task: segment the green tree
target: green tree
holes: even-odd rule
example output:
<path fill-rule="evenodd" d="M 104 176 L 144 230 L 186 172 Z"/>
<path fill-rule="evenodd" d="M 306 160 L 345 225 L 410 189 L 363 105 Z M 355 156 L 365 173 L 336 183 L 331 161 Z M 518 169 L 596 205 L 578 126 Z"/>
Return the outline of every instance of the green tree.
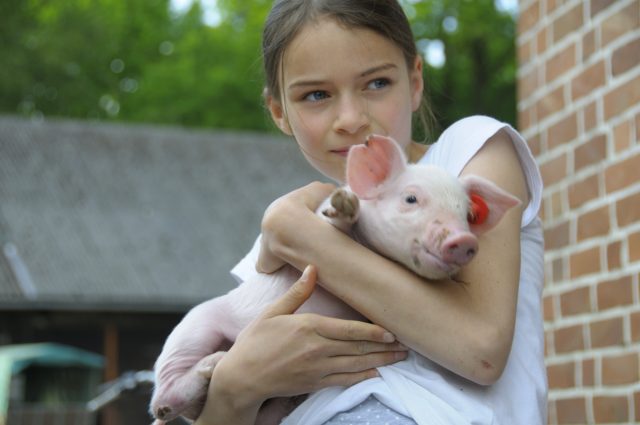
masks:
<path fill-rule="evenodd" d="M 516 68 L 515 45 L 515 22 L 513 16 L 497 9 L 494 0 L 440 0 L 436 1 L 404 2 L 419 47 L 427 48 L 432 43 L 442 43 L 445 60 L 443 66 L 433 66 L 427 61 L 425 68 L 425 79 L 434 112 L 440 127 L 444 128 L 459 118 L 474 114 L 490 115 L 515 125 L 516 119 Z"/>
<path fill-rule="evenodd" d="M 263 83 L 260 49 L 261 28 L 271 4 L 271 0 L 218 0 L 217 5 L 221 18 L 219 26 L 208 26 L 202 21 L 203 10 L 199 1 L 195 0 L 187 12 L 176 16 L 170 12 L 169 0 L 22 0 L 0 2 L 0 54 L 4 61 L 0 69 L 0 111 L 35 116 L 60 116 L 109 120 L 120 120 L 204 127 L 273 130 L 262 103 L 261 95 Z M 403 0 L 421 50 L 441 42 L 446 59 L 441 66 L 425 65 L 425 77 L 434 111 L 441 128 L 463 116 L 476 113 L 488 114 L 515 124 L 515 25 L 512 16 L 496 10 L 493 0 Z"/>

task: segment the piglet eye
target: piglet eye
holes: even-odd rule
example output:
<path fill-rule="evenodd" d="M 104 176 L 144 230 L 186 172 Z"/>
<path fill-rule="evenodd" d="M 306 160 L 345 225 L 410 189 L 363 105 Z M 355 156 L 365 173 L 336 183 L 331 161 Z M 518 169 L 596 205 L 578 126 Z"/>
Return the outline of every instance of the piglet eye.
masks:
<path fill-rule="evenodd" d="M 405 202 L 409 204 L 413 204 L 417 203 L 417 199 L 415 195 L 409 195 L 405 197 Z"/>

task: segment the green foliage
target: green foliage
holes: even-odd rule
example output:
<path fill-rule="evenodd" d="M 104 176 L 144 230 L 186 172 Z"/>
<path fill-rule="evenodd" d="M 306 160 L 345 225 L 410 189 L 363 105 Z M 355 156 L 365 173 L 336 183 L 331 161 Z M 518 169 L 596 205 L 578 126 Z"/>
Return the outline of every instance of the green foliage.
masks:
<path fill-rule="evenodd" d="M 443 43 L 446 60 L 442 67 L 436 67 L 425 64 L 425 82 L 433 110 L 440 127 L 445 128 L 461 117 L 476 114 L 490 115 L 515 125 L 516 117 L 516 81 L 515 26 L 514 18 L 508 14 L 497 10 L 493 0 L 431 0 L 433 1 L 404 2 L 405 8 L 410 19 L 418 46 L 424 46 L 426 40 L 439 40 Z"/>
<path fill-rule="evenodd" d="M 51 116 L 144 122 L 202 127 L 266 130 L 273 129 L 261 103 L 262 75 L 260 55 L 261 28 L 272 1 L 267 0 L 217 0 L 222 23 L 212 28 L 202 21 L 202 8 L 196 0 L 188 12 L 180 15 L 171 13 L 168 0 L 19 0 L 0 3 L 0 54 L 3 59 L 0 68 L 0 112 L 22 114 L 35 117 Z M 447 60 L 442 68 L 425 65 L 425 74 L 432 106 L 442 128 L 460 117 L 474 113 L 488 114 L 515 123 L 515 25 L 511 16 L 496 11 L 492 0 L 403 1 L 420 45 L 425 46 L 424 40 L 442 40 Z M 457 21 L 456 31 L 446 31 L 443 22 L 453 16 Z"/>

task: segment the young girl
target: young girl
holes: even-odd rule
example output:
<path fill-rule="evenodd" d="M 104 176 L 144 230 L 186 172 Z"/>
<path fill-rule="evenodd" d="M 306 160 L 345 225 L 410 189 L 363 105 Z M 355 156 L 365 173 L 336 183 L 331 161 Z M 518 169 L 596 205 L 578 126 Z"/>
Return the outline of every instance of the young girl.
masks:
<path fill-rule="evenodd" d="M 543 276 L 543 245 L 540 221 L 536 218 L 541 198 L 541 177 L 525 142 L 512 127 L 487 117 L 470 117 L 453 124 L 429 150 L 411 141 L 412 113 L 420 110 L 423 90 L 422 66 L 407 19 L 396 0 L 278 0 L 272 8 L 263 33 L 263 50 L 267 82 L 266 101 L 276 125 L 296 140 L 310 164 L 337 182 L 343 182 L 347 150 L 373 133 L 391 136 L 405 149 L 411 161 L 441 165 L 454 175 L 476 174 L 491 180 L 523 201 L 521 207 L 510 210 L 495 229 L 479 237 L 479 255 L 452 280 L 429 282 L 358 244 L 313 214 L 333 186 L 315 183 L 278 199 L 264 215 L 261 241 L 232 271 L 240 280 L 257 271 L 272 272 L 286 262 L 302 270 L 310 263 L 302 279 L 258 320 L 248 327 L 213 372 L 207 402 L 197 424 L 254 424 L 259 406 L 268 398 L 315 392 L 282 423 L 289 424 L 387 423 L 394 424 L 542 424 L 546 419 L 546 392 L 541 311 Z M 316 271 L 321 285 L 370 319 L 372 323 L 352 322 L 314 315 L 291 315 L 313 290 Z M 400 350 L 396 341 L 411 349 L 408 355 Z"/>

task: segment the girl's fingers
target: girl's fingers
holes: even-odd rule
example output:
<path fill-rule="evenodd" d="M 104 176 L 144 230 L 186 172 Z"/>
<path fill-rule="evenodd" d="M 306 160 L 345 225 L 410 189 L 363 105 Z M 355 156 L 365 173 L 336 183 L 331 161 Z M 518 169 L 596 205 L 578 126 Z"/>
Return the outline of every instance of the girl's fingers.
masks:
<path fill-rule="evenodd" d="M 389 343 L 381 343 L 362 340 L 363 341 L 339 341 L 335 340 L 327 349 L 327 355 L 332 356 L 358 356 L 372 353 L 395 352 L 399 352 L 408 351 L 408 348 L 399 342 Z"/>
<path fill-rule="evenodd" d="M 281 315 L 292 314 L 310 297 L 315 287 L 317 274 L 316 268 L 310 264 L 305 269 L 300 279 L 293 284 L 281 297 L 267 307 L 260 316 L 260 319 L 266 319 Z"/>
<path fill-rule="evenodd" d="M 383 328 L 377 325 L 365 322 L 354 320 L 346 320 L 330 318 L 330 317 L 319 316 L 317 326 L 317 333 L 326 338 L 347 341 L 367 341 L 387 343 L 391 343 L 396 341 L 395 336 Z"/>

